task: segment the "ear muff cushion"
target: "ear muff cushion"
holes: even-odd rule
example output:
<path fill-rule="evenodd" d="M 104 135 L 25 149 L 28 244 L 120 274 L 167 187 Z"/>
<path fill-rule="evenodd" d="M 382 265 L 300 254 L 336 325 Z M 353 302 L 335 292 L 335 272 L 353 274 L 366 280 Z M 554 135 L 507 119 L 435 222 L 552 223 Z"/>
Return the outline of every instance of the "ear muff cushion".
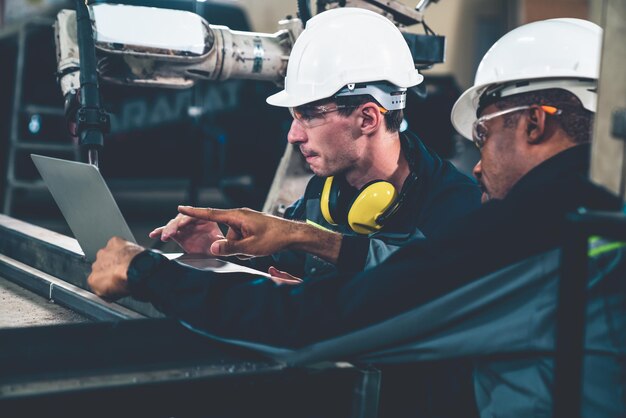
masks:
<path fill-rule="evenodd" d="M 369 234 L 382 228 L 382 225 L 377 224 L 376 219 L 396 201 L 398 193 L 391 183 L 384 181 L 375 181 L 363 187 L 353 201 L 348 213 L 348 225 L 356 232 L 360 234 Z"/>
<path fill-rule="evenodd" d="M 333 218 L 331 214 L 330 206 L 331 194 L 331 190 L 333 186 L 333 181 L 334 177 L 332 176 L 326 178 L 322 191 L 320 199 L 320 209 L 323 216 L 326 221 L 333 225 L 337 225 L 337 222 Z M 336 201 L 336 196 L 333 196 L 333 201 Z M 336 194 L 336 190 L 332 193 Z"/>
<path fill-rule="evenodd" d="M 334 225 L 342 224 L 347 225 L 347 214 L 354 197 L 357 193 L 357 190 L 348 184 L 342 176 L 338 177 L 331 176 L 326 179 L 320 198 L 320 208 L 326 221 Z"/>

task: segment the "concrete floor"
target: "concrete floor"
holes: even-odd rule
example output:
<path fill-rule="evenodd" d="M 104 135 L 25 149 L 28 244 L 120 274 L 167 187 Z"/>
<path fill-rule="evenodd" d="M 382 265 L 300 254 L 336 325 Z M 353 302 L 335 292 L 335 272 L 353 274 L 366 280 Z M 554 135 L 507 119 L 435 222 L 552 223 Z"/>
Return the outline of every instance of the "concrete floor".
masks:
<path fill-rule="evenodd" d="M 86 322 L 88 319 L 70 310 L 56 304 L 40 296 L 22 288 L 0 276 L 0 328 L 24 327 L 50 325 L 65 323 L 69 323 Z"/>

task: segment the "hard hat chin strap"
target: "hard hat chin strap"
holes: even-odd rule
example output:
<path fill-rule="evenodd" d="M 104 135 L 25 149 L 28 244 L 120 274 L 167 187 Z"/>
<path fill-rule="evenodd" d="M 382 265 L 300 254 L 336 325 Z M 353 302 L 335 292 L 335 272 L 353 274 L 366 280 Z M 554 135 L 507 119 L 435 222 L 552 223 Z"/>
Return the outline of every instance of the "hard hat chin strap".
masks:
<path fill-rule="evenodd" d="M 337 93 L 334 97 L 358 96 L 365 95 L 371 95 L 382 106 L 388 110 L 400 110 L 405 108 L 406 104 L 406 88 L 402 88 L 388 83 L 349 83 Z"/>

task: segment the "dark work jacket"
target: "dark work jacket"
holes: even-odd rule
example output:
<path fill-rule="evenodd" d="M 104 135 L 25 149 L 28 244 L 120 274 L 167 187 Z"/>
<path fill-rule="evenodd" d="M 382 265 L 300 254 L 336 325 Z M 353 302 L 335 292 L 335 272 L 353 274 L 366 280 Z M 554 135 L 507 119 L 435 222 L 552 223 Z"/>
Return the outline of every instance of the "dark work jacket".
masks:
<path fill-rule="evenodd" d="M 404 245 L 416 238 L 429 237 L 480 206 L 480 190 L 475 181 L 462 174 L 449 162 L 442 159 L 426 147 L 416 135 L 408 131 L 402 134 L 412 145 L 409 150 L 403 145 L 403 152 L 411 152 L 417 181 L 407 192 L 401 208 L 385 224 L 381 230 L 369 235 L 360 235 L 354 232 L 346 225 L 332 225 L 323 218 L 320 207 L 320 197 L 324 186 L 325 178 L 315 176 L 309 181 L 304 196 L 287 209 L 284 218 L 303 221 L 324 229 L 340 233 L 344 236 L 342 246 L 336 266 L 310 254 L 294 251 L 282 251 L 270 257 L 262 257 L 251 260 L 251 266 L 264 271 L 271 265 L 300 277 L 316 277 L 335 272 L 339 270 L 343 272 L 356 272 L 378 265 Z"/>
<path fill-rule="evenodd" d="M 152 277 L 129 285 L 134 296 L 151 302 L 165 314 L 184 320 L 195 327 L 222 337 L 294 348 L 350 332 L 377 323 L 406 311 L 510 264 L 560 246 L 564 230 L 564 214 L 582 207 L 598 210 L 621 210 L 621 200 L 591 183 L 587 178 L 590 153 L 588 144 L 571 148 L 540 164 L 519 181 L 503 200 L 489 202 L 434 239 L 418 240 L 402 248 L 378 267 L 355 274 L 341 273 L 310 279 L 297 286 L 278 286 L 266 279 L 240 273 L 218 274 L 193 269 L 171 261 L 163 261 Z"/>

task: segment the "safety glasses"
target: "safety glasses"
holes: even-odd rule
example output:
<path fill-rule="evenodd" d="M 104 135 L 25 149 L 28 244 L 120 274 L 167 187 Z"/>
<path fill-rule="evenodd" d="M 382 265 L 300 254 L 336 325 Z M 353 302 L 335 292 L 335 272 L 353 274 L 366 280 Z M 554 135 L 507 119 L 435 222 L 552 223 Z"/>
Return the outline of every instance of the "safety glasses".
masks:
<path fill-rule="evenodd" d="M 327 121 L 325 115 L 329 113 L 338 111 L 345 108 L 355 108 L 359 106 L 343 105 L 330 104 L 328 105 L 305 105 L 293 108 L 290 107 L 289 110 L 293 118 L 307 128 L 311 128 L 325 124 Z"/>
<path fill-rule="evenodd" d="M 329 113 L 337 111 L 341 109 L 357 108 L 361 105 L 346 105 L 329 104 L 325 105 L 305 105 L 293 108 L 288 108 L 293 118 L 302 124 L 305 128 L 311 128 L 325 124 L 328 121 L 325 115 Z M 386 114 L 388 110 L 379 105 L 379 110 L 382 114 Z"/>
<path fill-rule="evenodd" d="M 537 107 L 541 108 L 546 114 L 554 116 L 562 114 L 562 111 L 553 106 L 543 105 L 539 106 L 533 105 L 529 105 L 525 106 L 520 106 L 511 108 L 485 115 L 477 119 L 473 124 L 472 131 L 473 141 L 478 148 L 478 149 L 482 149 L 488 137 L 489 131 L 486 123 L 490 120 L 511 113 Z"/>

